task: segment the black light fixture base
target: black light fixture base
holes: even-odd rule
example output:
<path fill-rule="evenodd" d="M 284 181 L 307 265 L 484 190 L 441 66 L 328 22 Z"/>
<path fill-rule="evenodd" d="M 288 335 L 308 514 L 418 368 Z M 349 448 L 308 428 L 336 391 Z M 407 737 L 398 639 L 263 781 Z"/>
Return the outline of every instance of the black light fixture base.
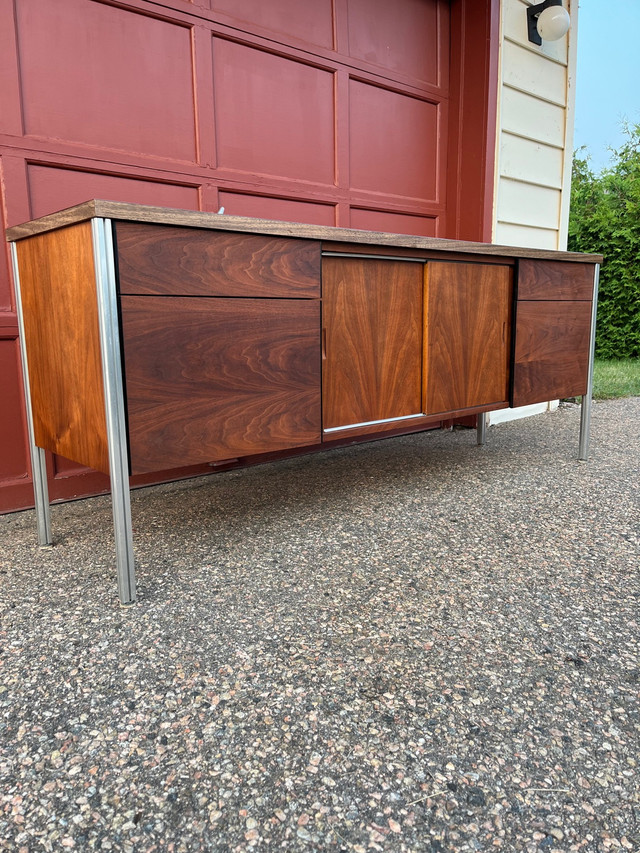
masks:
<path fill-rule="evenodd" d="M 541 12 L 550 7 L 555 6 L 562 6 L 562 0 L 542 0 L 544 1 L 536 5 L 529 6 L 527 9 L 527 15 L 528 37 L 529 41 L 538 45 L 542 45 L 542 39 L 537 29 L 537 19 Z"/>

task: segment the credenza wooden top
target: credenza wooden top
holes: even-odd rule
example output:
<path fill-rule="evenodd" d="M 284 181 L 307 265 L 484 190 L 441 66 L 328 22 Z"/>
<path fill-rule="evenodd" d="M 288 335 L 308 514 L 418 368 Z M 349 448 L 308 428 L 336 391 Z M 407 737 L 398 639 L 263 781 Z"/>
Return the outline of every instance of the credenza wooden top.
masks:
<path fill-rule="evenodd" d="M 352 244 L 393 247 L 432 251 L 518 258 L 534 258 L 587 263 L 602 263 L 601 255 L 495 245 L 493 244 L 378 232 L 268 220 L 197 211 L 174 209 L 100 200 L 91 201 L 6 229 L 7 241 L 17 241 L 35 235 L 95 218 L 152 223 L 207 229 L 293 237 Z"/>

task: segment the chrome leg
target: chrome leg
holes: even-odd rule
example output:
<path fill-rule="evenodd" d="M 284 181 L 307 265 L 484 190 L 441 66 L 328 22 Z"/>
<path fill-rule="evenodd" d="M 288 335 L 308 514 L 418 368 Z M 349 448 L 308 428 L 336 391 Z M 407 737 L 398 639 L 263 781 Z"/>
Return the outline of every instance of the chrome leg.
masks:
<path fill-rule="evenodd" d="M 587 461 L 589 452 L 590 430 L 593 387 L 593 378 L 596 324 L 599 278 L 600 264 L 595 264 L 590 340 L 588 374 L 586 394 L 582 396 L 578 461 Z"/>
<path fill-rule="evenodd" d="M 483 412 L 477 416 L 477 446 L 483 446 L 486 442 L 486 432 L 487 414 Z"/>
<path fill-rule="evenodd" d="M 32 444 L 31 450 L 32 470 L 38 541 L 40 546 L 49 546 L 53 544 L 50 519 L 50 510 L 46 464 L 46 455 L 44 450 Z"/>
<path fill-rule="evenodd" d="M 42 546 L 52 545 L 49 501 L 45 451 L 35 444 L 34 428 L 24 326 L 16 243 L 10 243 L 13 272 L 16 292 L 16 303 L 20 341 L 20 346 L 26 407 L 27 424 L 33 482 L 38 542 Z"/>
<path fill-rule="evenodd" d="M 118 313 L 111 221 L 97 218 L 92 220 L 92 225 L 100 330 L 110 471 L 116 554 L 118 590 L 121 603 L 125 605 L 133 603 L 136 597 L 135 570 L 133 551 L 128 467 L 128 454 L 119 333 Z"/>

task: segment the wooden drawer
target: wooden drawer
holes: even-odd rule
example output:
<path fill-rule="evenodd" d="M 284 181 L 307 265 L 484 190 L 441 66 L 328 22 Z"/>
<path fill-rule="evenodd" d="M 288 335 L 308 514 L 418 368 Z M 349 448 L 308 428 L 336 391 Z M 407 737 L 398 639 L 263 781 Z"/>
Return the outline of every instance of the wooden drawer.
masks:
<path fill-rule="evenodd" d="M 540 301 L 517 302 L 515 351 L 511 405 L 517 407 L 565 397 L 580 396 L 586 393 L 588 375 L 591 315 L 591 303 L 584 301 Z"/>
<path fill-rule="evenodd" d="M 524 259 L 519 261 L 518 270 L 518 300 L 544 300 L 548 301 L 581 300 L 591 300 L 593 295 L 594 275 L 594 266 L 590 264 L 543 260 L 532 260 Z"/>
<path fill-rule="evenodd" d="M 321 440 L 320 361 L 320 302 L 315 300 L 207 299 L 124 296 L 122 301 L 122 323 L 131 467 L 131 474 L 143 473 L 315 444 Z"/>
<path fill-rule="evenodd" d="M 116 227 L 117 261 L 120 293 L 134 295 L 206 296 L 297 298 L 318 298 L 320 294 L 320 268 L 321 254 L 319 241 L 131 222 L 117 222 Z"/>

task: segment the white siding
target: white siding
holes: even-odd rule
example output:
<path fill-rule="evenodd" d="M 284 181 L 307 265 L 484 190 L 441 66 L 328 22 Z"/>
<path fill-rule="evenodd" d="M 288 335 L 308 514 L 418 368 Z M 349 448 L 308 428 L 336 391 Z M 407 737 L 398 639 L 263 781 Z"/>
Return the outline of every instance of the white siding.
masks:
<path fill-rule="evenodd" d="M 501 125 L 499 129 L 500 134 L 509 133 L 521 136 L 526 139 L 534 140 L 563 151 L 565 138 L 565 108 L 541 100 L 536 97 L 508 87 L 502 87 L 500 106 Z"/>
<path fill-rule="evenodd" d="M 497 164 L 493 240 L 497 243 L 517 243 L 532 247 L 566 249 L 573 129 L 573 97 L 575 66 L 575 41 L 577 33 L 577 1 L 570 9 L 568 0 L 563 0 L 572 17 L 572 25 L 568 35 L 557 42 L 544 42 L 540 47 L 528 41 L 526 19 L 527 0 L 502 0 L 502 39 Z"/>
<path fill-rule="evenodd" d="M 501 64 L 497 138 L 497 159 L 493 233 L 493 242 L 505 245 L 518 245 L 532 248 L 565 249 L 567 240 L 573 134 L 578 0 L 562 0 L 572 19 L 568 35 L 556 42 L 543 42 L 542 47 L 529 42 L 527 35 L 526 10 L 530 0 L 501 0 Z M 547 404 L 491 413 L 490 423 L 538 413 L 547 409 Z"/>

